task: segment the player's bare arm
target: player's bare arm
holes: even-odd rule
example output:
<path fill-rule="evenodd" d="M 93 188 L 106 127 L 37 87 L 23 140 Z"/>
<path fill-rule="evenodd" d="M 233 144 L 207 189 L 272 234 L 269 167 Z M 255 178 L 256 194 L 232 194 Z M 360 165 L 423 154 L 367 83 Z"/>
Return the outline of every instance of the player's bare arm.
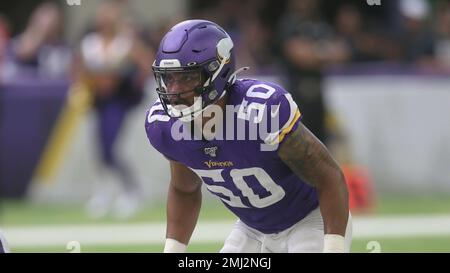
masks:
<path fill-rule="evenodd" d="M 178 163 L 174 161 L 170 161 L 171 177 L 168 194 L 167 205 L 167 225 L 166 238 L 170 238 L 187 245 L 194 229 L 197 221 L 201 205 L 201 181 L 199 177 L 188 168 L 182 164 Z"/>
<path fill-rule="evenodd" d="M 320 209 L 324 222 L 324 230 L 325 234 L 336 234 L 344 236 L 346 229 L 349 209 L 348 204 L 348 194 L 346 185 L 343 174 L 341 170 L 336 162 L 329 153 L 326 148 L 301 122 L 298 127 L 282 144 L 279 151 L 279 155 L 283 162 L 290 167 L 293 172 L 306 182 L 317 188 L 319 200 Z"/>

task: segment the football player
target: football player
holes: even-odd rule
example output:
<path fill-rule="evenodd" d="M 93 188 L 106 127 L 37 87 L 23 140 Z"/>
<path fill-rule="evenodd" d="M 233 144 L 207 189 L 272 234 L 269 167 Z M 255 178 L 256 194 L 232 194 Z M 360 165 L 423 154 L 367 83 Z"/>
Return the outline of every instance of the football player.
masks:
<path fill-rule="evenodd" d="M 115 216 L 121 219 L 129 218 L 138 211 L 140 204 L 140 185 L 131 170 L 128 162 L 119 156 L 117 149 L 119 139 L 128 115 L 130 111 L 139 105 L 143 97 L 143 85 L 142 76 L 151 64 L 151 59 L 153 55 L 146 47 L 137 35 L 132 24 L 128 24 L 125 14 L 126 4 L 116 1 L 105 1 L 100 6 L 96 14 L 95 31 L 87 33 L 81 41 L 79 54 L 76 64 L 78 81 L 90 84 L 93 96 L 93 104 L 96 116 L 100 164 L 98 166 L 100 179 L 92 197 L 87 204 L 87 211 L 89 215 L 95 218 L 103 217 L 108 213 L 113 201 L 113 207 Z M 108 190 L 107 182 L 114 181 L 114 177 L 117 177 L 122 189 L 116 200 L 113 199 L 114 194 Z"/>
<path fill-rule="evenodd" d="M 147 112 L 145 123 L 146 133 L 151 144 L 170 161 L 171 178 L 167 201 L 167 228 L 164 252 L 184 252 L 196 225 L 202 201 L 201 187 L 203 183 L 210 192 L 220 198 L 224 205 L 239 218 L 220 252 L 349 252 L 351 241 L 351 217 L 349 213 L 347 188 L 342 171 L 325 147 L 301 122 L 301 113 L 289 93 L 279 85 L 254 79 L 240 79 L 236 78 L 235 59 L 232 39 L 222 28 L 213 22 L 202 20 L 188 20 L 175 25 L 162 39 L 153 66 L 159 98 Z M 255 127 L 274 118 L 278 119 L 278 126 L 270 125 L 267 134 L 257 131 L 257 137 L 251 137 Z M 212 119 L 226 122 L 216 123 L 213 134 L 205 128 Z M 178 138 L 179 128 L 189 130 L 193 137 Z M 205 114 L 214 108 L 223 110 L 223 114 Z M 195 133 L 199 127 L 201 133 L 199 138 Z M 262 116 L 258 112 L 271 109 Z M 221 130 L 227 137 L 219 137 Z"/>

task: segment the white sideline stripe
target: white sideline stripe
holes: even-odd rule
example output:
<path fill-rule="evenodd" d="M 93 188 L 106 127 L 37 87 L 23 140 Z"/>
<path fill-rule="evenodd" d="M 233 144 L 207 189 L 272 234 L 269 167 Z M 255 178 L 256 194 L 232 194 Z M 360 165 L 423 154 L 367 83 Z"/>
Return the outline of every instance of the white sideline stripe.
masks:
<path fill-rule="evenodd" d="M 25 227 L 21 226 L 9 226 L 2 228 L 10 247 L 21 247 L 58 246 L 65 247 L 69 241 L 78 241 L 82 245 L 126 245 L 149 244 L 164 244 L 166 223 L 146 223 L 144 224 L 107 224 L 85 225 L 56 225 Z M 400 238 L 418 236 L 435 236 L 450 235 L 450 213 L 449 215 L 415 216 L 389 216 L 385 217 L 373 216 L 353 216 L 353 238 L 373 240 L 380 238 Z M 191 240 L 192 243 L 223 242 L 233 227 L 234 221 L 203 221 L 199 222 Z"/>

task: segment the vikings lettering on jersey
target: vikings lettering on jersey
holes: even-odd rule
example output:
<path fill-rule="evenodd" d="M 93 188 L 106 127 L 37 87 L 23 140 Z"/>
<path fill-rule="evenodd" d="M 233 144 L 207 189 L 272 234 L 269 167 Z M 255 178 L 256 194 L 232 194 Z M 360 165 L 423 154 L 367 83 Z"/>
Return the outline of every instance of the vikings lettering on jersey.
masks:
<path fill-rule="evenodd" d="M 301 117 L 300 111 L 288 92 L 276 84 L 249 79 L 236 81 L 228 93 L 227 110 L 235 108 L 231 122 L 227 120 L 224 126 L 224 136 L 209 141 L 192 139 L 174 140 L 172 128 L 179 121 L 166 115 L 160 102 L 156 102 L 147 112 L 145 126 L 148 138 L 153 147 L 169 159 L 182 163 L 196 173 L 203 181 L 210 192 L 220 198 L 223 203 L 247 225 L 265 233 L 274 233 L 288 228 L 302 219 L 311 211 L 318 206 L 317 194 L 314 188 L 308 185 L 293 173 L 282 161 L 277 154 L 279 146 L 290 132 L 296 129 Z"/>

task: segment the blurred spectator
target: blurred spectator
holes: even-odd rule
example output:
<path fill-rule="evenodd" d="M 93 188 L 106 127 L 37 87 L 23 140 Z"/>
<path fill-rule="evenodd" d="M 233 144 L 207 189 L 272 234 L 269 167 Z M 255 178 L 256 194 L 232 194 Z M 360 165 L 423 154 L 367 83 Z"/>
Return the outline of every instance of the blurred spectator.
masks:
<path fill-rule="evenodd" d="M 279 30 L 281 37 L 281 48 L 283 61 L 287 70 L 288 84 L 288 88 L 299 107 L 303 115 L 302 121 L 322 142 L 326 142 L 326 132 L 324 124 L 325 112 L 322 91 L 322 71 L 326 66 L 347 61 L 350 55 L 345 43 L 334 35 L 333 30 L 321 18 L 318 9 L 319 1 L 315 0 L 291 0 L 288 5 L 286 14 L 281 22 Z"/>
<path fill-rule="evenodd" d="M 449 69 L 450 67 L 450 2 L 443 1 L 438 5 L 437 10 L 435 27 L 436 31 L 435 51 L 437 62 L 438 60 L 439 64 Z"/>
<path fill-rule="evenodd" d="M 4 16 L 0 14 L 0 69 L 1 71 L 2 62 L 3 64 L 4 55 L 6 52 L 6 48 L 10 38 L 9 28 L 9 24 L 7 20 Z"/>
<path fill-rule="evenodd" d="M 8 44 L 10 36 L 9 31 L 9 26 L 8 22 L 4 16 L 0 14 L 0 75 L 4 74 L 3 73 L 3 64 L 5 56 L 6 51 L 6 47 Z M 0 77 L 0 81 L 1 79 L 3 77 Z"/>
<path fill-rule="evenodd" d="M 275 63 L 276 65 L 275 55 L 271 52 L 272 48 L 271 38 L 269 30 L 263 26 L 263 24 L 256 18 L 250 18 L 242 24 L 241 31 L 235 45 L 235 48 L 237 56 L 236 62 L 238 67 L 250 66 L 252 74 L 266 74 L 270 73 L 272 74 L 276 72 Z"/>
<path fill-rule="evenodd" d="M 101 158 L 100 180 L 87 207 L 88 213 L 95 217 L 100 217 L 108 213 L 113 201 L 114 194 L 108 190 L 111 185 L 104 184 L 118 178 L 124 191 L 115 199 L 114 208 L 115 217 L 126 218 L 131 216 L 138 210 L 140 195 L 140 188 L 129 166 L 117 153 L 117 141 L 126 118 L 127 113 L 141 102 L 143 95 L 143 86 L 149 73 L 153 59 L 152 53 L 145 47 L 138 36 L 132 21 L 125 17 L 126 3 L 112 0 L 103 2 L 96 14 L 95 21 L 95 31 L 87 34 L 81 41 L 79 58 L 75 69 L 77 81 L 83 81 L 89 84 L 94 96 L 94 105 L 98 120 L 98 136 Z"/>
<path fill-rule="evenodd" d="M 237 67 L 242 67 L 249 66 L 252 74 L 273 74 L 278 72 L 276 49 L 274 48 L 275 42 L 273 38 L 273 27 L 270 22 L 276 22 L 279 16 L 277 11 L 273 7 L 273 2 L 265 0 L 252 0 L 240 1 L 236 0 L 224 1 L 201 1 L 198 0 L 191 4 L 191 10 L 192 18 L 199 18 L 212 21 L 220 25 L 229 33 L 233 40 L 236 57 Z M 283 6 L 284 1 L 277 3 L 276 7 Z"/>
<path fill-rule="evenodd" d="M 71 59 L 70 49 L 64 41 L 62 37 L 63 14 L 59 6 L 51 2 L 45 2 L 37 7 L 32 13 L 25 31 L 13 39 L 10 44 L 6 54 L 6 65 L 9 66 L 7 71 L 11 74 L 5 76 L 14 77 L 23 76 L 24 70 L 39 77 L 56 78 L 62 78 L 68 76 Z"/>
<path fill-rule="evenodd" d="M 427 20 L 430 13 L 430 7 L 427 1 L 423 0 L 400 0 L 398 2 L 404 30 L 400 35 L 400 41 L 403 48 L 403 61 L 410 63 L 414 63 L 424 65 L 434 65 L 434 39 L 432 31 Z"/>
<path fill-rule="evenodd" d="M 401 53 L 401 48 L 395 41 L 386 36 L 388 34 L 382 34 L 380 29 L 376 29 L 370 24 L 363 20 L 361 12 L 355 5 L 347 4 L 343 4 L 337 8 L 335 19 L 335 25 L 337 33 L 341 38 L 345 40 L 350 51 L 350 62 L 377 62 L 385 60 L 399 60 Z"/>

